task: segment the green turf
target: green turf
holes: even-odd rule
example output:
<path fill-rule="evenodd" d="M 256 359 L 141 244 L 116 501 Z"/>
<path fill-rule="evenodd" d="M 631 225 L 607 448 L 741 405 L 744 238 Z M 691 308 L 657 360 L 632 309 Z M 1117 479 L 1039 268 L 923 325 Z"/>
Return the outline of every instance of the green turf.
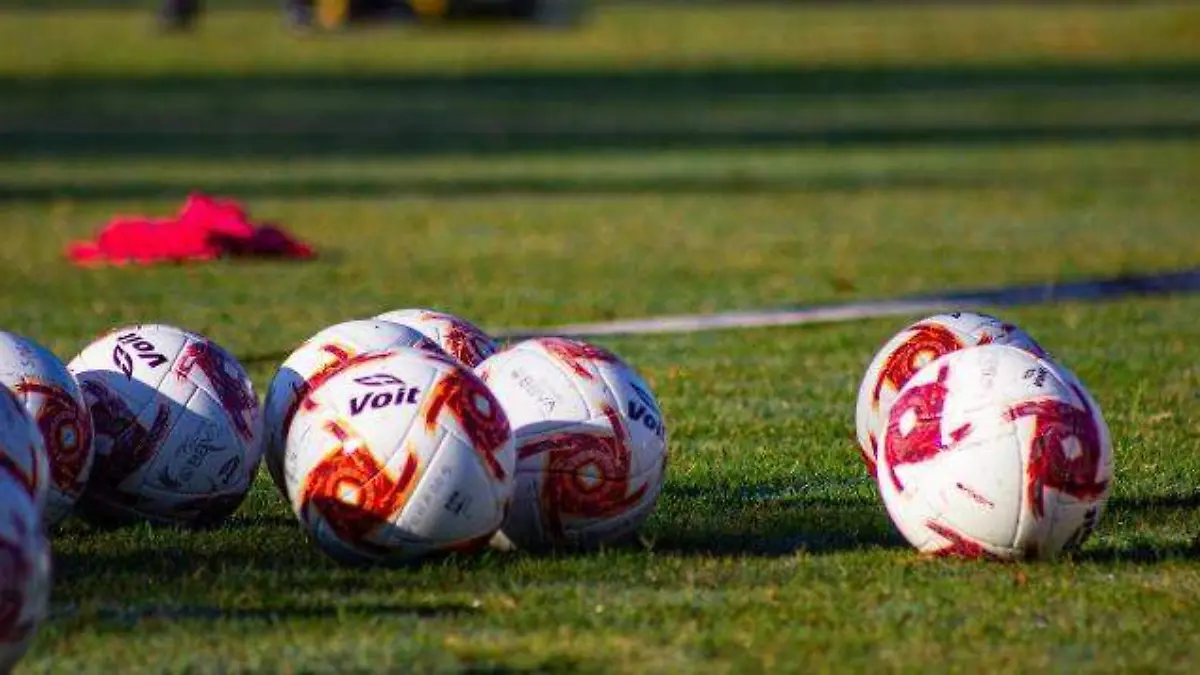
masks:
<path fill-rule="evenodd" d="M 0 14 L 0 325 L 30 334 L 69 358 L 93 335 L 120 322 L 164 320 L 206 333 L 240 354 L 262 389 L 285 351 L 325 324 L 403 306 L 436 305 L 494 327 L 872 298 L 945 289 L 1111 276 L 1200 267 L 1200 12 L 1191 6 L 925 8 L 607 7 L 581 32 L 452 30 L 293 37 L 267 11 L 216 13 L 194 38 L 155 37 L 147 14 L 110 10 Z M 56 535 L 53 611 L 25 664 L 31 672 L 396 672 L 408 670 L 687 671 L 837 670 L 1190 671 L 1200 647 L 1200 456 L 1199 297 L 1180 297 L 1004 310 L 1077 371 L 1103 406 L 1116 442 L 1118 476 L 1107 516 L 1079 559 L 1050 564 L 994 565 L 921 560 L 893 533 L 853 448 L 853 397 L 865 363 L 904 318 L 823 327 L 604 340 L 641 369 L 659 395 L 671 432 L 670 478 L 641 546 L 586 556 L 483 555 L 403 570 L 342 570 L 309 546 L 265 478 L 227 528 L 199 534 L 140 528 L 101 534 L 74 523 Z M 191 188 L 243 197 L 258 217 L 280 220 L 327 252 L 319 262 L 78 271 L 60 262 L 60 249 L 119 211 L 170 212 Z"/>

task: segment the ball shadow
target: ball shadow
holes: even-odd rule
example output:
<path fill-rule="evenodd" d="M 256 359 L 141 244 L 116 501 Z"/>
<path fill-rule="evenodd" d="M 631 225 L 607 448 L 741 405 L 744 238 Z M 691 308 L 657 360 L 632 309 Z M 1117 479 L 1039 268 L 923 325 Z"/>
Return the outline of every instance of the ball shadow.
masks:
<path fill-rule="evenodd" d="M 718 484 L 699 486 L 666 485 L 660 503 L 661 514 L 655 526 L 647 530 L 645 537 L 651 550 L 657 553 L 686 556 L 785 556 L 800 552 L 819 554 L 907 546 L 891 524 L 881 503 L 869 493 L 870 481 L 864 477 L 831 481 L 818 486 L 807 480 L 782 478 L 750 485 Z"/>
<path fill-rule="evenodd" d="M 1200 539 L 1193 534 L 1184 540 L 1164 541 L 1148 536 L 1135 535 L 1115 542 L 1103 541 L 1084 545 L 1083 549 L 1072 556 L 1075 561 L 1086 563 L 1111 564 L 1131 563 L 1141 565 L 1200 560 Z M 1200 492 L 1149 495 L 1133 497 L 1118 497 L 1110 499 L 1099 527 L 1104 532 L 1106 523 L 1149 523 L 1175 521 L 1180 516 L 1190 516 L 1200 508 Z"/>
<path fill-rule="evenodd" d="M 254 621 L 272 624 L 298 620 L 342 619 L 353 616 L 415 618 L 425 619 L 461 616 L 479 613 L 481 609 L 462 602 L 434 602 L 421 604 L 385 603 L 354 603 L 336 606 L 311 606 L 287 603 L 276 606 L 223 607 L 203 604 L 150 604 L 108 605 L 82 610 L 74 606 L 62 607 L 51 614 L 53 620 L 74 620 L 85 621 L 90 625 L 105 624 L 110 628 L 122 626 L 131 627 L 142 621 L 197 621 L 204 622 L 239 621 Z"/>

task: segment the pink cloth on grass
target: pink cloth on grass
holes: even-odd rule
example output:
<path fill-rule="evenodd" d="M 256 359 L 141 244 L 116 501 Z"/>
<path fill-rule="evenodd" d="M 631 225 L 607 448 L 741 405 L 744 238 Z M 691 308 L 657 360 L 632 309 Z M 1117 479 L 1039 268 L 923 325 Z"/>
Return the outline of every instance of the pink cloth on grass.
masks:
<path fill-rule="evenodd" d="M 240 205 L 233 201 L 216 199 L 207 195 L 192 194 L 175 219 L 157 219 L 145 216 L 118 216 L 101 229 L 94 241 L 74 242 L 67 247 L 66 256 L 75 264 L 84 265 L 202 261 L 225 257 L 255 257 L 303 260 L 315 257 L 315 249 L 273 224 L 253 224 Z"/>

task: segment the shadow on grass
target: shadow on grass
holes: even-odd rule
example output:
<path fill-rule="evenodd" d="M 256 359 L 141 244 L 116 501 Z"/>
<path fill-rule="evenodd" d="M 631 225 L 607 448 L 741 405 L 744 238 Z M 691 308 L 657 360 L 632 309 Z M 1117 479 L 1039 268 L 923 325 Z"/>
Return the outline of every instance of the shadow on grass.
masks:
<path fill-rule="evenodd" d="M 84 610 L 71 606 L 56 609 L 52 614 L 54 620 L 82 620 L 92 623 L 100 622 L 130 625 L 145 621 L 255 621 L 274 623 L 298 620 L 340 619 L 350 617 L 394 617 L 427 618 L 453 617 L 479 613 L 480 609 L 465 603 L 441 602 L 417 604 L 371 603 L 357 603 L 332 606 L 306 606 L 283 603 L 277 606 L 261 607 L 221 607 L 213 605 L 169 604 L 134 604 L 119 606 L 108 605 Z"/>
<path fill-rule="evenodd" d="M 1176 540 L 1164 542 L 1141 536 L 1136 533 L 1116 543 L 1086 545 L 1074 558 L 1081 562 L 1150 564 L 1175 561 L 1200 559 L 1200 538 L 1196 537 L 1194 531 L 1183 530 L 1179 534 L 1187 536 L 1185 541 Z M 1150 524 L 1175 519 L 1179 514 L 1192 515 L 1200 506 L 1200 492 L 1194 491 L 1174 494 L 1160 494 L 1137 497 L 1122 497 L 1110 499 L 1100 525 L 1101 532 L 1114 523 Z"/>
<path fill-rule="evenodd" d="M 565 551 L 546 554 L 488 552 L 482 555 L 456 555 L 397 570 L 362 573 L 363 568 L 337 566 L 310 544 L 292 519 L 283 515 L 235 516 L 222 530 L 199 532 L 168 530 L 110 532 L 73 525 L 68 531 L 69 546 L 56 546 L 55 571 L 59 602 L 79 602 L 126 588 L 180 581 L 204 583 L 207 578 L 226 587 L 314 588 L 341 596 L 394 590 L 397 584 L 412 583 L 413 575 L 426 578 L 424 570 L 445 568 L 453 578 L 476 571 L 504 574 L 505 567 L 533 557 L 583 559 L 595 554 L 583 551 Z M 782 478 L 751 485 L 725 483 L 691 486 L 666 485 L 653 520 L 645 529 L 641 542 L 615 546 L 615 553 L 694 557 L 724 556 L 771 558 L 805 552 L 818 555 L 907 547 L 864 477 L 817 480 Z M 1168 541 L 1119 532 L 1088 545 L 1073 557 L 1078 562 L 1151 564 L 1200 558 L 1200 539 Z M 1100 529 L 1107 534 L 1122 521 L 1151 522 L 1200 506 L 1200 495 L 1188 493 L 1112 499 Z M 439 574 L 426 579 L 431 588 L 462 585 Z M 202 619 L 222 610 L 203 608 L 197 611 Z M 421 608 L 396 607 L 395 613 L 421 612 Z M 279 611 L 264 607 L 264 616 Z M 243 618 L 257 618 L 254 609 Z M 334 612 L 317 607 L 312 612 Z"/>
<path fill-rule="evenodd" d="M 974 66 L 810 67 L 749 65 L 686 69 L 536 71 L 518 70 L 463 74 L 226 75 L 1 77 L 0 157 L 93 157 L 108 160 L 132 157 L 242 158 L 377 157 L 456 153 L 487 154 L 532 151 L 577 151 L 792 146 L 975 145 L 1200 137 L 1200 123 L 1189 97 L 1200 91 L 1200 61 L 1148 65 L 1103 64 Z M 1063 117 L 1064 104 L 1074 111 Z"/>
<path fill-rule="evenodd" d="M 1193 540 L 1189 543 L 1175 543 L 1165 544 L 1150 542 L 1137 543 L 1124 546 L 1085 546 L 1083 550 L 1073 556 L 1076 561 L 1090 563 L 1130 563 L 1143 565 L 1184 560 L 1192 561 L 1200 559 L 1200 541 Z"/>
<path fill-rule="evenodd" d="M 220 529 L 226 531 L 249 531 L 261 529 L 282 528 L 298 528 L 300 523 L 289 513 L 282 513 L 278 514 L 270 514 L 248 515 L 237 514 L 226 522 L 220 525 Z"/>
<path fill-rule="evenodd" d="M 785 479 L 748 486 L 727 484 L 702 487 L 665 486 L 658 507 L 667 523 L 658 528 L 649 541 L 650 548 L 657 553 L 706 556 L 717 555 L 782 556 L 801 551 L 819 554 L 853 550 L 905 546 L 904 541 L 894 530 L 881 503 L 876 498 L 861 496 L 862 488 L 870 482 L 864 477 L 829 483 L 812 484 L 801 479 Z"/>
<path fill-rule="evenodd" d="M 299 589 L 318 582 L 323 590 L 349 594 L 387 589 L 397 582 L 391 574 L 360 574 L 361 568 L 336 566 L 310 543 L 292 518 L 282 514 L 237 515 L 217 530 L 192 531 L 136 525 L 131 529 L 113 531 L 74 524 L 64 531 L 70 545 L 57 547 L 55 560 L 56 582 L 70 600 L 91 597 L 97 590 L 107 592 L 112 583 L 123 585 L 213 576 L 253 585 L 255 578 Z M 880 505 L 854 496 L 840 499 L 799 494 L 791 482 L 781 481 L 748 488 L 724 486 L 682 488 L 667 486 L 658 505 L 658 523 L 646 538 L 647 544 L 631 543 L 614 547 L 616 551 L 636 554 L 643 551 L 676 556 L 782 556 L 801 550 L 819 553 L 901 545 Z M 456 555 L 398 570 L 399 574 L 417 573 L 425 566 L 448 565 L 461 571 L 503 568 L 536 553 L 510 554 L 492 552 L 482 555 Z M 545 555 L 562 558 L 578 558 L 594 555 L 585 551 L 562 551 Z"/>
<path fill-rule="evenodd" d="M 853 496 L 869 480 L 861 478 L 806 486 L 802 481 L 783 481 L 753 486 L 712 488 L 667 488 L 662 496 L 672 523 L 651 543 L 653 551 L 687 555 L 741 555 L 774 556 L 802 551 L 821 553 L 909 546 L 893 527 L 882 504 L 876 500 Z M 1200 538 L 1190 536 L 1185 542 L 1133 538 L 1123 544 L 1088 545 L 1073 558 L 1082 562 L 1145 564 L 1200 559 Z M 1151 523 L 1178 511 L 1193 512 L 1200 506 L 1200 492 L 1111 499 L 1100 528 L 1121 522 Z M 847 496 L 831 498 L 829 492 L 845 492 Z"/>
<path fill-rule="evenodd" d="M 1159 494 L 1140 497 L 1124 497 L 1110 499 L 1107 512 L 1111 515 L 1128 515 L 1142 517 L 1148 512 L 1166 510 L 1189 510 L 1200 509 L 1200 490 L 1175 494 Z"/>

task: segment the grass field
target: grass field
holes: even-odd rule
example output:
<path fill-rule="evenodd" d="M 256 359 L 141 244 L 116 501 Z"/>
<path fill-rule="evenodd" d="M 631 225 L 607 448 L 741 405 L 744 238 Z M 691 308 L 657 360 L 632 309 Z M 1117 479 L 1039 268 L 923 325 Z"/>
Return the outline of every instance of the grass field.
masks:
<path fill-rule="evenodd" d="M 156 37 L 145 13 L 110 10 L 0 13 L 0 326 L 32 335 L 68 359 L 99 331 L 127 321 L 166 321 L 205 333 L 238 353 L 264 390 L 280 355 L 326 324 L 404 306 L 438 305 L 492 328 L 872 298 L 963 288 L 1200 268 L 1200 9 L 1185 4 L 793 9 L 778 5 L 605 8 L 580 32 L 454 30 L 295 37 L 268 10 L 214 13 L 195 37 Z M 141 528 L 102 533 L 73 522 L 56 535 L 53 613 L 24 664 L 29 672 L 400 672 L 409 670 L 730 672 L 879 670 L 1195 672 L 1200 640 L 1200 297 L 1184 296 L 1005 310 L 1081 375 L 1105 410 L 1116 443 L 1117 479 L 1106 518 L 1078 558 L 1051 564 L 1004 565 L 920 560 L 894 532 L 853 447 L 853 403 L 859 377 L 877 347 L 906 321 L 604 340 L 644 372 L 662 402 L 671 434 L 671 474 L 641 546 L 588 555 L 485 555 L 399 570 L 342 570 L 310 547 L 264 475 L 241 512 L 223 529 L 199 534 Z M 61 248 L 119 212 L 169 213 L 192 188 L 242 197 L 258 217 L 280 220 L 328 253 L 312 265 L 225 263 L 207 266 L 79 271 L 60 261 Z"/>

